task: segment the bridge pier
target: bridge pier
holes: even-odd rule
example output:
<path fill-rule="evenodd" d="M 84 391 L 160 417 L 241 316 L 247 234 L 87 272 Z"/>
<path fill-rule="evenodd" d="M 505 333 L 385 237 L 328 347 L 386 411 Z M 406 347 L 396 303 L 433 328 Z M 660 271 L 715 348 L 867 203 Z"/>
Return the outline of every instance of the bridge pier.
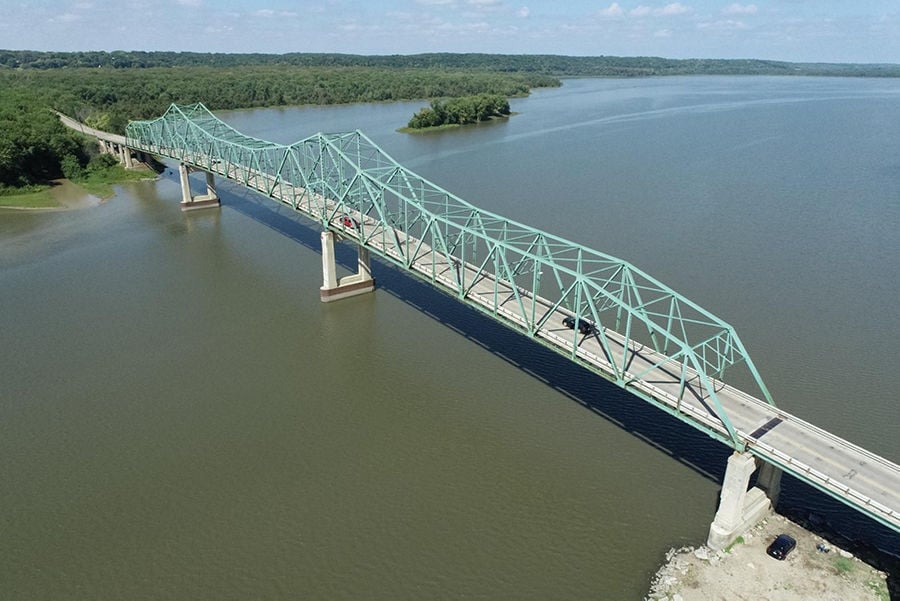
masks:
<path fill-rule="evenodd" d="M 729 457 L 721 492 L 719 505 L 715 518 L 710 527 L 707 544 L 712 550 L 722 550 L 771 511 L 772 504 L 764 491 L 756 486 L 748 490 L 749 479 L 756 469 L 756 460 L 753 454 L 736 452 Z"/>
<path fill-rule="evenodd" d="M 369 250 L 360 245 L 358 247 L 358 269 L 356 274 L 337 279 L 334 249 L 334 232 L 324 230 L 321 234 L 323 270 L 323 284 L 320 290 L 320 298 L 322 302 L 329 302 L 374 291 L 375 282 L 371 274 Z"/>
<path fill-rule="evenodd" d="M 764 490 L 773 507 L 777 505 L 780 495 L 782 470 L 771 463 L 764 462 L 759 469 L 756 482 L 756 486 Z"/>
<path fill-rule="evenodd" d="M 124 164 L 126 169 L 133 169 L 134 167 L 132 158 L 131 151 L 127 146 L 122 145 L 119 147 L 121 159 Z"/>
<path fill-rule="evenodd" d="M 212 173 L 206 172 L 207 193 L 203 195 L 192 196 L 191 191 L 189 177 L 189 167 L 182 163 L 178 165 L 182 190 L 182 195 L 181 210 L 185 211 L 211 207 L 219 207 L 221 203 L 216 191 L 214 177 Z"/>

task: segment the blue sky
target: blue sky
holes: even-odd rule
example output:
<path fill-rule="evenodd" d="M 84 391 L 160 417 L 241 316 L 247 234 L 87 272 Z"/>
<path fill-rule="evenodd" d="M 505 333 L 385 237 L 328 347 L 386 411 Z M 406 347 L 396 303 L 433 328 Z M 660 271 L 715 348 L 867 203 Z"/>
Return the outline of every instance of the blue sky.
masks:
<path fill-rule="evenodd" d="M 332 52 L 366 54 L 407 54 L 425 52 L 488 52 L 492 53 L 645 56 L 676 58 L 754 58 L 793 61 L 851 62 L 900 62 L 900 0 L 684 0 L 677 2 L 659 0 L 290 0 L 0 0 L 0 48 L 43 50 L 160 50 L 226 52 Z"/>

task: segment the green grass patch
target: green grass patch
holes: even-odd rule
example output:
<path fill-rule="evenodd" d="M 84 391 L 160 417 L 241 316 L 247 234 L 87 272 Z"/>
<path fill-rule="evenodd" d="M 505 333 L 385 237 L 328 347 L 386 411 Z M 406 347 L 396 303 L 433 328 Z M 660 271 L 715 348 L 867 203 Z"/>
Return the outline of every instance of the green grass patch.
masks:
<path fill-rule="evenodd" d="M 887 583 L 883 581 L 871 581 L 866 584 L 872 591 L 879 601 L 890 601 L 890 594 L 888 588 Z"/>
<path fill-rule="evenodd" d="M 732 543 L 727 546 L 724 550 L 725 553 L 730 553 L 732 549 L 735 545 L 742 544 L 746 543 L 745 542 L 744 538 L 742 536 L 738 536 Z"/>
<path fill-rule="evenodd" d="M 156 177 L 155 171 L 147 169 L 127 170 L 119 164 L 102 170 L 91 171 L 84 177 L 73 180 L 73 182 L 84 189 L 89 193 L 103 199 L 111 198 L 114 194 L 113 185 L 124 182 L 142 180 Z"/>
<path fill-rule="evenodd" d="M 833 564 L 836 570 L 840 574 L 846 574 L 851 572 L 854 568 L 854 564 L 852 560 L 847 558 L 842 557 L 838 557 L 834 560 Z"/>
<path fill-rule="evenodd" d="M 44 187 L 38 190 L 34 190 L 23 193 L 13 194 L 6 193 L 0 196 L 0 207 L 27 208 L 54 208 L 60 206 L 51 193 L 49 187 Z"/>

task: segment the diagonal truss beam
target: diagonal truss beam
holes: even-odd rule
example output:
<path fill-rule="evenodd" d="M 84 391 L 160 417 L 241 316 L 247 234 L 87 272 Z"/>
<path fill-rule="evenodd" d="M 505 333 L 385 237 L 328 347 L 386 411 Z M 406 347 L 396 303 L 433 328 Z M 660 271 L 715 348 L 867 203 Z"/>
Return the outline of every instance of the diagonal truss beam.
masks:
<path fill-rule="evenodd" d="M 671 369 L 681 385 L 679 395 L 696 394 L 707 400 L 720 425 L 712 434 L 742 451 L 744 445 L 717 396 L 717 384 L 731 366 L 744 364 L 765 401 L 774 406 L 773 399 L 733 327 L 671 288 L 623 260 L 476 207 L 400 165 L 360 131 L 314 135 L 290 145 L 276 144 L 239 133 L 200 104 L 172 106 L 157 120 L 131 122 L 127 128 L 127 145 L 220 174 L 292 207 L 322 225 L 355 240 L 389 262 L 413 272 L 528 336 L 546 338 L 554 316 L 571 316 L 593 324 L 592 336 L 610 365 L 605 376 L 627 389 L 642 382 L 658 369 Z M 636 372 L 629 372 L 633 359 L 642 349 L 651 349 L 653 360 Z M 574 359 L 579 356 L 581 345 L 577 337 L 570 348 L 560 351 Z M 341 222 L 341 216 L 353 216 L 358 226 L 351 231 Z"/>

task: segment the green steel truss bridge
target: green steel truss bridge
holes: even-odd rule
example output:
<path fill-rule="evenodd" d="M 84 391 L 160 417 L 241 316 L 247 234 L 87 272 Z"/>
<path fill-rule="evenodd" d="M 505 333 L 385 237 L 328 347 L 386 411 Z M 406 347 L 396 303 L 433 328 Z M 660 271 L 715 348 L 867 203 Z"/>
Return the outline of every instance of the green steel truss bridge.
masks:
<path fill-rule="evenodd" d="M 478 208 L 398 164 L 360 131 L 315 135 L 287 146 L 249 137 L 228 126 L 199 104 L 173 105 L 157 120 L 129 123 L 125 142 L 129 148 L 179 161 L 183 168 L 205 171 L 211 188 L 212 174 L 222 176 L 294 209 L 323 228 L 323 258 L 326 234 L 357 243 L 362 257 L 372 252 L 383 261 L 420 278 L 514 330 L 563 355 L 735 450 L 727 470 L 720 506 L 709 541 L 717 527 L 732 539 L 757 505 L 767 505 L 764 492 L 745 489 L 755 466 L 738 458 L 759 458 L 764 468 L 758 480 L 771 496 L 777 493 L 779 468 L 831 495 L 894 530 L 900 532 L 900 466 L 777 408 L 743 343 L 731 325 L 626 261 Z M 726 373 L 737 378 L 750 393 L 725 382 Z"/>

